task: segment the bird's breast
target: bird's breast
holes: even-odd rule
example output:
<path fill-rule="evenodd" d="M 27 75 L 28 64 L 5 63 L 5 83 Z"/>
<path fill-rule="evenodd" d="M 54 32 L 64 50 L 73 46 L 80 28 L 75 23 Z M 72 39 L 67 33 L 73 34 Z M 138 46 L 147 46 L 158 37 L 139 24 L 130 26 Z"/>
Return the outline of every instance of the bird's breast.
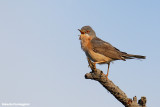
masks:
<path fill-rule="evenodd" d="M 92 38 L 92 37 L 89 36 L 84 34 L 81 34 L 80 36 L 81 44 L 81 48 L 84 49 L 82 50 L 86 52 L 90 50 L 91 48 L 91 42 L 90 42 Z"/>

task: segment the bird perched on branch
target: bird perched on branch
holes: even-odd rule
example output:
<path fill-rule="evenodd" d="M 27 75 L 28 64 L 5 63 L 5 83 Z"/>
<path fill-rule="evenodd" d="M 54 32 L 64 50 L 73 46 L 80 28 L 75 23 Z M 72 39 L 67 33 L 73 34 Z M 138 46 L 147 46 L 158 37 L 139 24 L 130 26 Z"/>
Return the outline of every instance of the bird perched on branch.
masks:
<path fill-rule="evenodd" d="M 81 41 L 81 47 L 85 53 L 88 59 L 89 63 L 90 66 L 90 60 L 94 61 L 92 63 L 94 67 L 95 68 L 96 68 L 96 64 L 108 64 L 108 68 L 106 76 L 108 78 L 109 69 L 110 65 L 110 62 L 117 60 L 121 60 L 126 61 L 126 59 L 136 59 L 134 58 L 141 59 L 145 59 L 145 56 L 137 55 L 128 54 L 125 52 L 123 52 L 118 49 L 114 47 L 109 43 L 104 41 L 97 37 L 95 31 L 89 26 L 85 26 L 80 29 L 77 30 L 79 30 L 81 34 L 79 38 Z"/>

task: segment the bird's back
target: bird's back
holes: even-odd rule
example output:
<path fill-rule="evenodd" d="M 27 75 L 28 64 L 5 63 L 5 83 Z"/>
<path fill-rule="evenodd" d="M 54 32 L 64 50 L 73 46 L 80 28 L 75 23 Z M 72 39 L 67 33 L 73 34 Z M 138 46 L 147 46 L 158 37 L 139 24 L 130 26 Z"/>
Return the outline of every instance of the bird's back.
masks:
<path fill-rule="evenodd" d="M 91 41 L 93 51 L 97 53 L 101 54 L 105 56 L 113 59 L 114 60 L 124 60 L 122 57 L 123 54 L 127 54 L 124 52 L 122 52 L 118 49 L 114 47 L 109 43 L 104 41 L 99 38 L 95 37 L 97 38 L 93 38 Z"/>

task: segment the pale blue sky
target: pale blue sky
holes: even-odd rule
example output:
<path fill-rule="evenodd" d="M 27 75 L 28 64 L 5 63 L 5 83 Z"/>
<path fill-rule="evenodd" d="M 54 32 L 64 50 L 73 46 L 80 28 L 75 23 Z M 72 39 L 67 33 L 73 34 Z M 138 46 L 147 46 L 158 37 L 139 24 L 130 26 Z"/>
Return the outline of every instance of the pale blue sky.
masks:
<path fill-rule="evenodd" d="M 90 80 L 86 80 L 84 77 L 85 73 L 90 72 L 84 52 L 82 52 L 78 38 L 79 33 L 77 29 L 78 29 L 85 25 L 90 25 L 95 30 L 98 37 L 110 43 L 122 51 L 133 54 L 139 54 L 148 56 L 146 60 L 139 60 L 117 61 L 110 65 L 110 69 L 109 78 L 117 85 L 131 98 L 136 95 L 139 100 L 141 96 L 147 96 L 147 107 L 154 107 L 159 104 L 160 76 L 160 66 L 159 62 L 160 48 L 160 0 L 101 0 L 97 1 L 89 0 L 1 0 L 0 3 L 0 86 L 1 84 L 0 93 L 0 102 L 15 103 L 31 103 L 30 107 L 103 107 L 104 105 L 108 107 L 123 107 L 123 105 L 119 102 L 97 82 Z M 96 66 L 106 73 L 107 71 L 107 65 Z"/>

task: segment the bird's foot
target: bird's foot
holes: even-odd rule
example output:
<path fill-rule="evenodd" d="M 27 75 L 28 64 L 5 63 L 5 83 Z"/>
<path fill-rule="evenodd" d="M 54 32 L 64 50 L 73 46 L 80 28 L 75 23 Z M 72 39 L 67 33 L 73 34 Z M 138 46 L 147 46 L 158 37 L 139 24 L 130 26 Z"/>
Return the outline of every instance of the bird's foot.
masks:
<path fill-rule="evenodd" d="M 108 81 L 108 74 L 105 75 L 106 77 Z"/>

